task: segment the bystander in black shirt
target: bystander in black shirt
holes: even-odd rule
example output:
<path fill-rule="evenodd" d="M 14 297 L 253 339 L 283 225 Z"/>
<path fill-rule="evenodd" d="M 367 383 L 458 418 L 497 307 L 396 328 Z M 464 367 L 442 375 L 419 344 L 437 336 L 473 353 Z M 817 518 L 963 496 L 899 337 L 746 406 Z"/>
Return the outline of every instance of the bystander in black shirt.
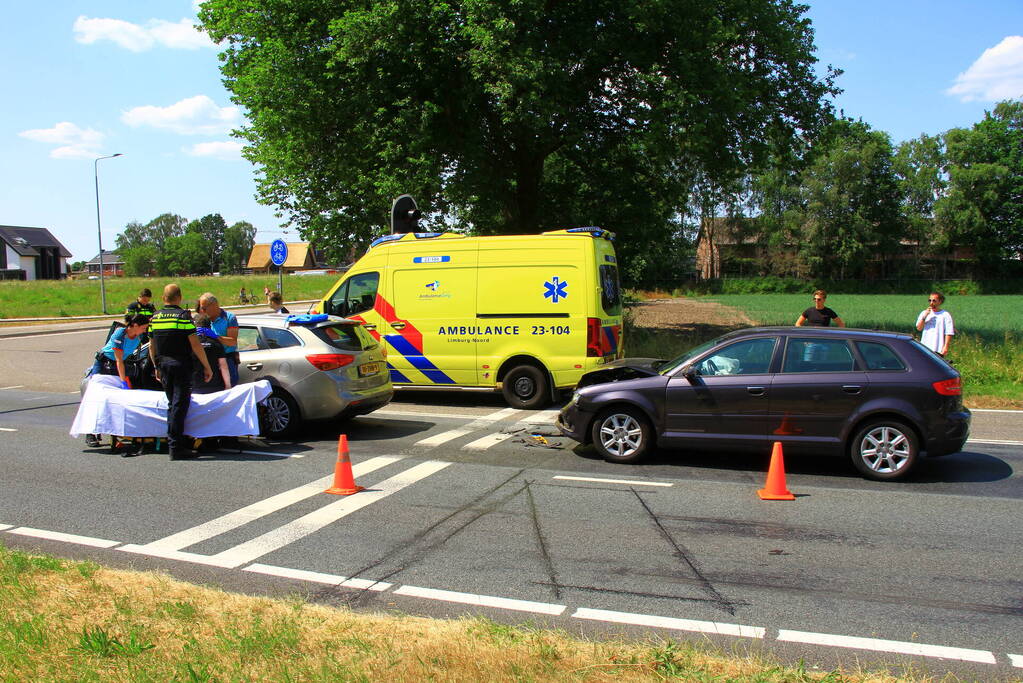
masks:
<path fill-rule="evenodd" d="M 828 307 L 824 307 L 820 309 L 813 307 L 809 307 L 801 314 L 805 317 L 807 325 L 816 326 L 821 326 L 825 327 L 830 325 L 831 320 L 839 317 L 836 312 Z"/>
<path fill-rule="evenodd" d="M 195 364 L 193 368 L 193 388 L 192 393 L 199 394 L 205 394 L 226 390 L 219 360 L 226 357 L 223 344 L 218 340 L 199 334 L 198 340 L 205 353 L 208 362 L 213 373 L 210 382 L 203 382 L 203 374 L 204 370 L 200 364 Z"/>

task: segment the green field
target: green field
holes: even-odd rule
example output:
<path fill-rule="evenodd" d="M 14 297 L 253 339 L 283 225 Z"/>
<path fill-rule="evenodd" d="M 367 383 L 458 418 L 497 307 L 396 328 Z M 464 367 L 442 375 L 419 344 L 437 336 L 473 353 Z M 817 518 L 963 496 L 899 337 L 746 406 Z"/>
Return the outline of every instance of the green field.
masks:
<path fill-rule="evenodd" d="M 0 319 L 100 315 L 102 311 L 100 281 L 80 279 L 53 281 L 0 281 Z M 244 286 L 248 292 L 257 294 L 259 304 L 264 302 L 262 294 L 265 285 L 276 291 L 278 284 L 277 275 L 159 278 L 107 278 L 105 284 L 108 313 L 121 313 L 144 286 L 152 290 L 158 308 L 163 287 L 170 282 L 176 282 L 181 286 L 186 306 L 192 308 L 198 296 L 207 291 L 213 292 L 224 305 L 237 305 L 239 289 Z M 283 279 L 283 294 L 286 301 L 318 299 L 337 281 L 339 275 L 294 276 L 286 274 Z"/>
<path fill-rule="evenodd" d="M 957 332 L 951 345 L 949 359 L 963 376 L 967 404 L 976 407 L 1023 407 L 1023 295 L 973 295 L 948 298 L 944 307 L 952 313 Z M 920 295 L 830 295 L 827 303 L 848 326 L 916 334 L 915 322 L 918 315 L 926 306 L 928 297 Z M 713 295 L 701 299 L 742 310 L 758 325 L 792 325 L 803 311 L 813 303 L 810 294 L 758 294 L 754 295 Z M 656 332 L 632 329 L 626 338 L 627 352 L 630 356 L 669 357 L 708 339 L 698 333 L 681 339 Z"/>

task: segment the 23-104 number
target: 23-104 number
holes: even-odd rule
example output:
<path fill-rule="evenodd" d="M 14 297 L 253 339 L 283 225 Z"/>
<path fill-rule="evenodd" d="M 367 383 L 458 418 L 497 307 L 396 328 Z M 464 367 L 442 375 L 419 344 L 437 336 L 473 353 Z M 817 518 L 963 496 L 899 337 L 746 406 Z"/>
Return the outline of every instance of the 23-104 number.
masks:
<path fill-rule="evenodd" d="M 543 326 L 533 325 L 531 335 L 566 335 L 570 333 L 570 326 L 566 325 L 561 325 Z"/>

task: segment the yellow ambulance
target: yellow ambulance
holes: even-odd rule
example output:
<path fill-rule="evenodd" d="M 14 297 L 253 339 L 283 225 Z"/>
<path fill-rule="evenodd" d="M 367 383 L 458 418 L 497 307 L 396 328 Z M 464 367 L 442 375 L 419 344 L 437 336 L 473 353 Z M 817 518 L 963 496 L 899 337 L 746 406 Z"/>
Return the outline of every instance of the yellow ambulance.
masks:
<path fill-rule="evenodd" d="M 570 228 L 533 235 L 473 237 L 452 233 L 409 233 L 384 236 L 374 241 L 365 255 L 328 292 L 313 310 L 360 320 L 373 337 L 384 342 L 391 378 L 395 386 L 486 388 L 501 389 L 510 407 L 533 409 L 549 404 L 558 390 L 573 387 L 584 372 L 622 356 L 622 310 L 617 262 L 611 232 L 598 228 Z"/>

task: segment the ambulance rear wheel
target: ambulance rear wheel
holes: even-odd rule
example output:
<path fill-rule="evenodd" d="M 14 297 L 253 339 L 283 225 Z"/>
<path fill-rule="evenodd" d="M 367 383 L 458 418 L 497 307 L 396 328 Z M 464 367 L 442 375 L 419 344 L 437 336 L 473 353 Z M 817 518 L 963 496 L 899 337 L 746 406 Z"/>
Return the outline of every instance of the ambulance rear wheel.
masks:
<path fill-rule="evenodd" d="M 502 385 L 502 393 L 509 406 L 520 409 L 536 409 L 541 408 L 550 403 L 551 399 L 547 384 L 547 378 L 543 370 L 533 365 L 524 364 L 514 367 L 505 375 Z"/>

